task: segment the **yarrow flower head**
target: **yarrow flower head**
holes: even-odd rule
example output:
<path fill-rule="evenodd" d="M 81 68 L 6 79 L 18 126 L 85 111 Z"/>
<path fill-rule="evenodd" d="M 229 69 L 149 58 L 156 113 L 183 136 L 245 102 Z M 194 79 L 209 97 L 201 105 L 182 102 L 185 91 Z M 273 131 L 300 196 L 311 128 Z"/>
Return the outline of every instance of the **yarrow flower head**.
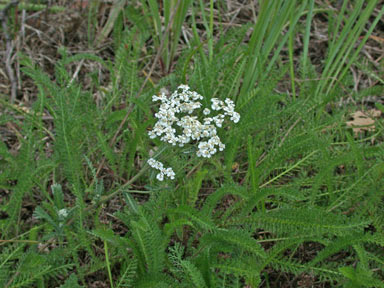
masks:
<path fill-rule="evenodd" d="M 151 98 L 154 102 L 161 101 L 159 111 L 154 115 L 158 119 L 153 128 L 148 134 L 151 139 L 158 137 L 162 141 L 175 146 L 177 145 L 181 147 L 192 142 L 197 144 L 198 151 L 195 153 L 199 157 L 211 158 L 218 150 L 223 151 L 225 146 L 217 134 L 217 128 L 222 128 L 226 118 L 235 123 L 239 122 L 240 118 L 240 114 L 235 111 L 235 105 L 233 101 L 228 98 L 223 101 L 217 98 L 212 98 L 210 109 L 206 106 L 202 111 L 205 116 L 211 115 L 213 111 L 222 111 L 222 113 L 214 116 L 203 118 L 201 123 L 197 116 L 193 116 L 195 110 L 201 109 L 203 105 L 200 101 L 204 97 L 194 91 L 191 91 L 189 85 L 181 85 L 172 93 L 171 97 L 167 97 L 163 91 L 159 96 L 155 95 Z M 156 178 L 160 181 L 163 181 L 165 175 L 173 180 L 175 174 L 171 168 L 164 169 L 163 164 L 151 158 L 147 161 L 150 166 L 160 171 Z"/>
<path fill-rule="evenodd" d="M 58 214 L 59 217 L 66 218 L 68 215 L 68 211 L 66 209 L 62 209 L 60 210 L 59 210 L 57 214 Z"/>

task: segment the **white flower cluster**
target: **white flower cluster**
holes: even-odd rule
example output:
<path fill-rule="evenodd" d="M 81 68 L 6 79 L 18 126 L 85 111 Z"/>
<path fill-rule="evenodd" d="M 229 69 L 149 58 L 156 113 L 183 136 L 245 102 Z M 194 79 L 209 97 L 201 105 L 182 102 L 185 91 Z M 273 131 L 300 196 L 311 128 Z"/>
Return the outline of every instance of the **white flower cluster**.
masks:
<path fill-rule="evenodd" d="M 66 218 L 68 216 L 68 212 L 67 209 L 64 208 L 64 209 L 59 210 L 57 214 L 58 214 L 58 216 L 62 218 Z"/>
<path fill-rule="evenodd" d="M 217 152 L 217 150 L 221 151 L 225 150 L 225 146 L 221 141 L 217 133 L 217 128 L 221 128 L 226 117 L 229 117 L 232 122 L 237 123 L 240 119 L 240 114 L 234 111 L 235 105 L 233 101 L 228 98 L 223 101 L 216 98 L 211 98 L 211 109 L 207 108 L 202 109 L 205 116 L 211 115 L 211 111 L 223 111 L 223 113 L 215 116 L 204 118 L 202 122 L 199 121 L 197 116 L 192 116 L 193 112 L 197 109 L 203 108 L 200 100 L 204 98 L 196 92 L 190 90 L 189 86 L 181 84 L 169 98 L 162 92 L 160 96 L 154 95 L 152 101 L 160 101 L 161 103 L 159 110 L 155 115 L 158 120 L 153 129 L 147 133 L 151 139 L 160 137 L 160 140 L 171 144 L 175 146 L 177 145 L 181 147 L 193 141 L 198 142 L 198 150 L 195 154 L 199 157 L 209 158 Z M 162 174 L 156 178 L 163 178 Z M 159 170 L 164 169 L 153 167 Z M 208 140 L 203 141 L 204 137 Z"/>
<path fill-rule="evenodd" d="M 62 227 L 64 224 L 65 220 L 68 216 L 68 210 L 64 208 L 65 209 L 58 210 L 57 212 L 59 224 L 59 227 Z"/>
<path fill-rule="evenodd" d="M 174 179 L 175 175 L 175 174 L 172 168 L 171 167 L 167 168 L 164 168 L 163 164 L 160 162 L 152 158 L 149 158 L 147 162 L 151 167 L 160 171 L 157 175 L 156 177 L 159 181 L 163 181 L 165 176 L 169 177 L 170 179 Z"/>

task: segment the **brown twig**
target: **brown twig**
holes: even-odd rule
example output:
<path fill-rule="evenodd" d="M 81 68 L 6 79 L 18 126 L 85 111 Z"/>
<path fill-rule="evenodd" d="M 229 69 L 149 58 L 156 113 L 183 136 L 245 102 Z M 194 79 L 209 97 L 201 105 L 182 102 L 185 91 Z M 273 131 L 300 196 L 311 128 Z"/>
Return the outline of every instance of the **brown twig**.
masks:
<path fill-rule="evenodd" d="M 5 239 L 0 239 L 0 246 L 2 242 L 3 243 L 20 243 L 35 244 L 39 244 L 42 242 L 31 240 L 17 240 L 7 239 L 9 240 Z"/>
<path fill-rule="evenodd" d="M 1 10 L 0 11 L 0 19 L 2 23 L 3 32 L 5 37 L 6 45 L 5 64 L 8 76 L 11 83 L 11 103 L 14 103 L 16 99 L 17 93 L 17 79 L 13 70 L 12 65 L 12 55 L 14 46 L 11 38 L 8 31 L 7 21 L 8 17 L 8 12 L 10 8 L 18 5 L 19 1 L 18 0 L 14 0 L 10 2 Z"/>
<path fill-rule="evenodd" d="M 5 287 L 6 288 L 10 287 L 10 286 L 16 278 L 18 275 L 19 277 L 20 271 L 18 271 L 10 278 Z"/>

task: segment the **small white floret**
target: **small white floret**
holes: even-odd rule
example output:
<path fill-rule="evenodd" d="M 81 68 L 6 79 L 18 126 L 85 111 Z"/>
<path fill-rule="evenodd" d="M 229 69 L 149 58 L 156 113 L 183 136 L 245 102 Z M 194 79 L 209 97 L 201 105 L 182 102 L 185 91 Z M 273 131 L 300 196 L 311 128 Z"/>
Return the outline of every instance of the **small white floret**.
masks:
<path fill-rule="evenodd" d="M 160 173 L 158 173 L 156 177 L 159 181 L 163 181 L 164 179 L 164 175 L 161 171 Z"/>

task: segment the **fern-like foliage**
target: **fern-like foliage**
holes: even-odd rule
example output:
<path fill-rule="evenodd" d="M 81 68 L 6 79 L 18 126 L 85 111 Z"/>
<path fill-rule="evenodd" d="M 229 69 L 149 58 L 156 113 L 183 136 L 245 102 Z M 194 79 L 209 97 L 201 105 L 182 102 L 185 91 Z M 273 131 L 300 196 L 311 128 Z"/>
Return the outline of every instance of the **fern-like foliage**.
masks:
<path fill-rule="evenodd" d="M 119 279 L 116 285 L 117 288 L 124 287 L 132 287 L 134 279 L 136 278 L 137 265 L 137 261 L 134 259 L 130 259 L 132 260 L 127 263 L 125 263 L 125 267 L 120 271 L 122 271 Z"/>
<path fill-rule="evenodd" d="M 72 268 L 73 264 L 66 264 L 58 265 L 58 263 L 54 266 L 49 264 L 49 258 L 32 251 L 25 253 L 22 252 L 23 245 L 16 248 L 12 247 L 13 248 L 4 249 L 0 255 L 0 260 L 2 260 L 0 268 L 1 274 L 0 283 L 2 287 L 29 287 L 38 280 L 42 280 L 45 278 L 56 278 L 60 275 L 66 274 L 68 270 Z"/>
<path fill-rule="evenodd" d="M 170 248 L 169 259 L 173 266 L 171 270 L 175 277 L 179 279 L 180 283 L 182 283 L 183 287 L 207 287 L 205 280 L 199 270 L 194 264 L 187 260 L 183 260 L 184 251 L 183 247 L 177 242 L 173 247 Z"/>

